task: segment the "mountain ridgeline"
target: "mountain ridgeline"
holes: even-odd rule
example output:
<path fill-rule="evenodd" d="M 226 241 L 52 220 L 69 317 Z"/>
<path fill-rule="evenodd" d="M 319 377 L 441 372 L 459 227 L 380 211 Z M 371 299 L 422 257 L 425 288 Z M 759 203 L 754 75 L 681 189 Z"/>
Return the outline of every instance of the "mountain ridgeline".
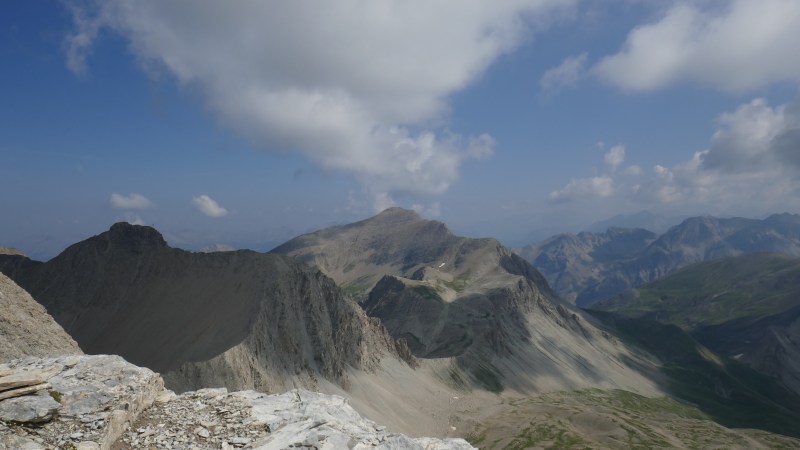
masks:
<path fill-rule="evenodd" d="M 659 236 L 644 229 L 611 228 L 602 233 L 561 234 L 517 250 L 519 254 L 542 272 L 562 299 L 583 307 L 618 294 L 625 290 L 657 279 L 687 265 L 712 259 L 763 251 L 780 253 L 792 256 L 800 256 L 800 216 L 791 214 L 775 214 L 763 220 L 736 218 L 692 217 Z"/>
<path fill-rule="evenodd" d="M 368 318 L 357 304 L 344 297 L 333 281 L 321 273 L 288 257 L 245 251 L 206 253 L 193 253 L 169 247 L 156 229 L 119 222 L 106 232 L 76 244 L 46 263 L 34 262 L 18 255 L 0 256 L 0 268 L 33 295 L 88 354 L 118 354 L 130 361 L 162 373 L 174 389 L 182 390 L 221 385 L 234 389 L 253 388 L 268 392 L 282 391 L 297 384 L 314 388 L 318 377 L 346 385 L 348 366 L 368 371 L 374 369 L 383 357 L 411 359 L 405 347 L 392 339 L 377 320 Z"/>
<path fill-rule="evenodd" d="M 620 361 L 631 356 L 625 347 L 594 326 L 581 312 L 558 300 L 541 274 L 521 258 L 493 239 L 471 239 L 454 235 L 440 222 L 425 220 L 412 211 L 391 208 L 372 218 L 352 224 L 328 228 L 296 238 L 272 251 L 290 255 L 317 267 L 332 278 L 360 303 L 370 316 L 379 318 L 393 336 L 406 342 L 414 355 L 420 358 L 454 358 L 463 374 L 472 380 L 461 380 L 460 372 L 453 372 L 454 383 L 472 381 L 492 391 L 510 387 L 525 391 L 593 385 L 647 386 L 648 382 Z"/>

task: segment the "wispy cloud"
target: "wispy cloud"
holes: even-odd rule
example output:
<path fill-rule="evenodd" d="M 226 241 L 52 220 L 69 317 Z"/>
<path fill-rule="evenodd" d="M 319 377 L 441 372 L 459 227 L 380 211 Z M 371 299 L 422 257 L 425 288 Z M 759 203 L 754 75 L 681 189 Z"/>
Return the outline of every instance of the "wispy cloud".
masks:
<path fill-rule="evenodd" d="M 153 207 L 154 203 L 144 196 L 137 193 L 132 193 L 126 196 L 118 193 L 112 193 L 110 197 L 110 205 L 114 208 L 118 209 L 137 210 L 145 209 Z"/>
<path fill-rule="evenodd" d="M 546 71 L 539 80 L 540 87 L 543 93 L 548 94 L 553 94 L 565 88 L 573 86 L 584 76 L 588 54 L 583 53 L 576 56 L 566 58 L 560 65 Z"/>
<path fill-rule="evenodd" d="M 579 179 L 573 179 L 563 188 L 559 190 L 553 191 L 548 195 L 551 202 L 568 202 L 593 198 L 605 198 L 611 196 L 614 192 L 614 180 L 610 176 L 605 175 Z"/>
<path fill-rule="evenodd" d="M 201 195 L 192 198 L 192 203 L 195 207 L 197 209 L 204 214 L 210 217 L 221 217 L 227 215 L 228 211 L 207 195 Z"/>

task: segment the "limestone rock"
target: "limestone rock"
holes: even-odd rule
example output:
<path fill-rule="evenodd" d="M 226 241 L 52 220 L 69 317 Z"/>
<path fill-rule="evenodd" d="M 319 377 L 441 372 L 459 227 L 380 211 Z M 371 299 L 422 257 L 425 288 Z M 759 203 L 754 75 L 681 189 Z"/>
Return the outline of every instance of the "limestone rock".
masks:
<path fill-rule="evenodd" d="M 54 400 L 47 392 L 31 395 L 11 398 L 0 402 L 0 420 L 7 422 L 28 423 L 36 424 L 51 421 L 61 407 L 61 404 Z"/>
<path fill-rule="evenodd" d="M 1 392 L 0 393 L 0 400 L 3 400 L 15 397 L 17 397 L 34 393 L 44 390 L 49 389 L 52 387 L 49 383 L 42 383 L 35 385 L 17 388 Z"/>
<path fill-rule="evenodd" d="M 43 306 L 38 303 L 24 290 L 0 272 L 0 337 L 0 362 L 26 356 L 42 356 L 54 354 L 81 354 L 80 349 L 73 339 L 59 326 L 47 312 Z"/>
<path fill-rule="evenodd" d="M 52 386 L 51 390 L 0 401 L 0 448 L 64 448 L 68 443 L 78 448 L 93 449 L 109 449 L 123 432 L 163 391 L 163 381 L 159 375 L 147 369 L 134 366 L 118 356 L 97 355 L 93 356 L 69 356 L 36 358 L 32 357 L 11 361 L 5 366 L 15 373 L 52 373 L 48 381 Z M 32 427 L 20 426 L 8 427 L 7 422 L 30 423 L 39 421 L 40 426 Z"/>
<path fill-rule="evenodd" d="M 63 366 L 54 366 L 41 369 L 27 370 L 20 370 L 12 372 L 7 375 L 0 377 L 0 392 L 15 388 L 31 386 L 44 383 L 63 369 Z"/>
<path fill-rule="evenodd" d="M 363 418 L 341 397 L 300 390 L 293 390 L 279 395 L 269 395 L 252 391 L 227 392 L 219 389 L 205 389 L 182 394 L 165 403 L 157 403 L 145 412 L 129 432 L 124 434 L 114 450 L 145 448 L 157 445 L 166 448 L 224 448 L 280 449 L 295 447 L 315 449 L 369 448 L 384 449 L 434 449 L 449 450 L 472 449 L 463 439 L 411 438 L 401 434 L 388 432 L 385 428 Z"/>

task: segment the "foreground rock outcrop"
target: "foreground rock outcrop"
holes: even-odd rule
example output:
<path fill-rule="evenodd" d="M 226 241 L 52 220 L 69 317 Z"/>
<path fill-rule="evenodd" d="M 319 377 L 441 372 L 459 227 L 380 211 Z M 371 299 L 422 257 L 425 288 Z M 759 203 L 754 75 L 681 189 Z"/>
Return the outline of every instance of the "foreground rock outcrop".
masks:
<path fill-rule="evenodd" d="M 0 338 L 0 362 L 27 356 L 42 356 L 58 354 L 82 354 L 76 342 L 59 326 L 47 312 L 43 306 L 38 303 L 23 289 L 0 272 Z"/>
<path fill-rule="evenodd" d="M 341 397 L 298 390 L 272 395 L 252 391 L 230 392 L 225 389 L 206 389 L 177 395 L 164 389 L 161 377 L 148 369 L 135 366 L 116 356 L 71 356 L 15 360 L 0 367 L 0 398 L 11 380 L 45 381 L 48 389 L 0 400 L 0 448 L 34 450 L 57 448 L 88 450 L 158 448 L 191 449 L 280 449 L 296 447 L 311 449 L 374 448 L 384 449 L 457 450 L 473 448 L 462 439 L 409 438 L 405 435 L 389 432 L 383 427 L 363 418 Z"/>
<path fill-rule="evenodd" d="M 4 378 L 10 377 L 23 378 L 27 375 L 44 376 L 47 387 L 34 393 L 0 400 L 0 448 L 40 449 L 51 448 L 68 448 L 72 445 L 79 449 L 108 449 L 120 437 L 123 432 L 164 390 L 163 381 L 159 375 L 146 368 L 141 368 L 128 363 L 119 356 L 65 356 L 41 358 L 31 357 L 12 361 L 0 367 L 7 377 L 0 378 L 0 387 Z"/>

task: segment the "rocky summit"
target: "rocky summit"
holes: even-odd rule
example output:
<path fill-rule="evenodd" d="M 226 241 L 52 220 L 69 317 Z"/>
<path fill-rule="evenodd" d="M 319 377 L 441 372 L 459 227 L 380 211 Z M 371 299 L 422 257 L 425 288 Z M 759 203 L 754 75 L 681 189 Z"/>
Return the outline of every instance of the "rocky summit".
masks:
<path fill-rule="evenodd" d="M 155 448 L 184 449 L 283 449 L 294 448 L 317 449 L 424 449 L 457 450 L 474 448 L 461 439 L 410 438 L 405 435 L 389 432 L 383 427 L 363 418 L 342 398 L 297 389 L 276 396 L 253 391 L 229 392 L 225 389 L 206 389 L 177 395 L 164 388 L 161 377 L 148 369 L 137 367 L 116 356 L 65 356 L 14 360 L 0 367 L 0 448 L 25 450 L 64 449 L 90 450 Z"/>
<path fill-rule="evenodd" d="M 458 368 L 446 375 L 454 384 L 499 392 L 507 388 L 527 392 L 587 386 L 613 386 L 646 391 L 652 384 L 622 362 L 637 359 L 624 346 L 594 325 L 584 313 L 558 299 L 542 275 L 528 263 L 494 239 L 473 239 L 455 235 L 443 223 L 424 219 L 412 210 L 391 208 L 371 218 L 352 224 L 328 228 L 298 237 L 272 251 L 287 254 L 313 265 L 332 278 L 362 305 L 367 314 L 380 320 L 394 337 L 405 341 L 416 357 L 430 359 L 452 358 Z"/>

